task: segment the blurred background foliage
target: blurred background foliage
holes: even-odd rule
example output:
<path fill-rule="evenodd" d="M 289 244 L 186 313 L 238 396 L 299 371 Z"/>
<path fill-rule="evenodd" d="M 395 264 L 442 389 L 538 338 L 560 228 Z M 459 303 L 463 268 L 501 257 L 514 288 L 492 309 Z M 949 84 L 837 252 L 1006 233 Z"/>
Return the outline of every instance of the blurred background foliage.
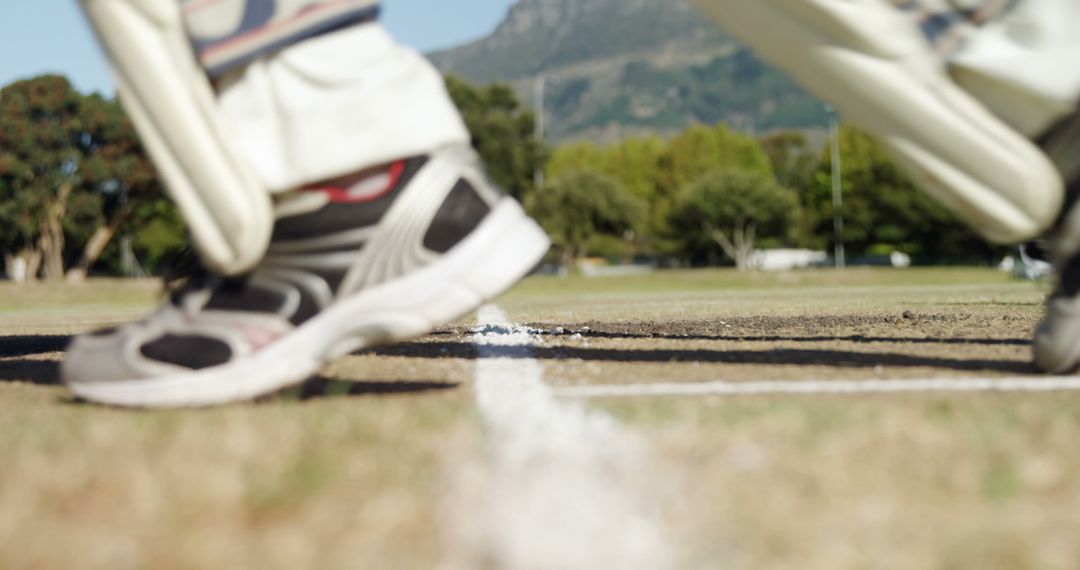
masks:
<path fill-rule="evenodd" d="M 493 181 L 522 202 L 552 235 L 555 244 L 550 261 L 567 267 L 582 257 L 602 257 L 614 262 L 647 262 L 665 265 L 745 265 L 744 253 L 758 247 L 789 247 L 832 251 L 833 207 L 829 141 L 800 130 L 772 130 L 758 136 L 723 125 L 694 124 L 674 134 L 630 136 L 613 143 L 569 142 L 550 148 L 536 137 L 535 116 L 506 84 L 476 86 L 450 75 L 446 84 L 472 133 L 474 145 L 487 165 Z M 48 75 L 14 83 L 0 90 L 0 245 L 7 277 L 80 280 L 89 275 L 159 275 L 188 241 L 182 221 L 165 194 L 119 102 L 75 91 L 64 77 Z M 852 262 L 870 261 L 900 250 L 921 264 L 987 264 L 1000 252 L 976 236 L 920 190 L 870 137 L 844 126 L 838 132 L 844 194 L 845 245 Z M 646 79 L 651 71 L 637 68 L 632 72 Z"/>

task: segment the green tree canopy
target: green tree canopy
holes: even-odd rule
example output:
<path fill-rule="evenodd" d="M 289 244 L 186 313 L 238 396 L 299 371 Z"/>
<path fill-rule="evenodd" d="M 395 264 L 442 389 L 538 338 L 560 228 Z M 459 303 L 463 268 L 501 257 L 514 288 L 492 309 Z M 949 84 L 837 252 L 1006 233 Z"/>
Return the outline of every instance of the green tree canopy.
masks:
<path fill-rule="evenodd" d="M 661 165 L 665 172 L 665 183 L 670 193 L 674 193 L 698 181 L 707 174 L 722 169 L 755 172 L 773 176 L 772 168 L 768 158 L 763 152 L 759 144 L 751 137 L 733 131 L 722 125 L 713 127 L 699 126 L 691 127 L 675 137 L 669 142 Z"/>
<path fill-rule="evenodd" d="M 644 205 L 642 201 L 625 192 L 617 180 L 597 171 L 584 168 L 565 172 L 547 185 L 544 189 L 531 195 L 527 205 L 529 211 L 550 235 L 556 248 L 560 253 L 560 262 L 566 268 L 572 261 L 589 253 L 590 247 L 598 237 L 603 235 L 619 237 L 638 228 L 644 212 Z"/>
<path fill-rule="evenodd" d="M 603 173 L 617 180 L 626 192 L 646 204 L 646 214 L 638 243 L 646 251 L 678 254 L 681 242 L 669 240 L 670 213 L 678 191 L 710 172 L 718 170 L 736 170 L 756 172 L 772 177 L 772 169 L 768 158 L 755 139 L 722 126 L 693 126 L 667 142 L 655 137 L 629 138 L 611 145 L 600 147 L 588 142 L 570 144 L 555 149 L 546 170 L 553 179 L 573 170 L 588 169 Z"/>
<path fill-rule="evenodd" d="M 676 240 L 682 244 L 684 252 L 697 262 L 715 263 L 722 253 L 735 262 L 739 269 L 749 269 L 751 255 L 759 239 L 766 239 L 777 245 L 787 238 L 798 213 L 798 198 L 794 192 L 777 184 L 771 176 L 759 171 L 716 169 L 684 189 L 679 195 L 671 215 L 671 226 Z"/>
<path fill-rule="evenodd" d="M 36 274 L 38 264 L 42 262 L 46 277 L 59 278 L 63 273 L 64 234 L 62 226 L 69 197 L 74 189 L 78 168 L 89 143 L 83 112 L 82 97 L 63 77 L 51 75 L 14 83 L 0 91 L 0 201 L 3 205 L 0 209 L 0 244 L 5 252 L 17 252 L 18 256 L 28 260 L 30 271 Z"/>
<path fill-rule="evenodd" d="M 11 84 L 0 91 L 0 247 L 9 266 L 18 259 L 26 262 L 28 278 L 35 278 L 40 264 L 45 278 L 61 278 L 70 264 L 69 278 L 82 279 L 120 227 L 147 204 L 164 201 L 154 170 L 118 102 L 76 92 L 64 77 L 44 76 Z"/>
<path fill-rule="evenodd" d="M 91 218 L 77 225 L 84 231 L 91 231 L 90 235 L 82 235 L 76 243 L 85 244 L 73 267 L 67 273 L 69 280 L 77 281 L 83 279 L 118 231 L 135 232 L 151 222 L 164 209 L 173 208 L 166 199 L 155 170 L 145 153 L 131 123 L 118 102 L 105 100 L 92 94 L 83 100 L 87 135 L 91 143 L 79 169 L 81 190 L 73 197 L 90 201 L 94 207 L 88 212 Z"/>
<path fill-rule="evenodd" d="M 662 232 L 666 225 L 666 203 L 670 200 L 669 189 L 665 186 L 661 163 L 665 150 L 665 143 L 657 137 L 627 138 L 616 144 L 603 147 L 587 142 L 575 143 L 561 146 L 553 152 L 547 168 L 548 177 L 554 179 L 568 172 L 584 169 L 602 173 L 618 181 L 624 191 L 648 206 L 642 229 L 645 239 Z"/>
<path fill-rule="evenodd" d="M 807 189 L 811 185 L 818 158 L 817 153 L 812 150 L 808 140 L 804 134 L 796 131 L 784 131 L 770 134 L 763 137 L 759 140 L 760 146 L 769 160 L 778 182 L 783 186 L 801 191 Z"/>
<path fill-rule="evenodd" d="M 921 191 L 878 142 L 854 128 L 844 127 L 839 131 L 845 248 L 852 256 L 881 255 L 897 249 L 923 262 L 962 261 L 981 261 L 992 256 L 993 248 L 971 231 L 929 196 Z M 827 148 L 820 157 L 809 192 L 805 194 L 805 205 L 816 229 L 815 233 L 832 241 L 833 202 L 830 155 Z"/>
<path fill-rule="evenodd" d="M 491 179 L 510 195 L 520 199 L 533 190 L 535 174 L 546 158 L 546 151 L 543 146 L 535 137 L 534 116 L 531 110 L 524 109 L 510 87 L 499 84 L 482 87 L 476 87 L 455 76 L 446 76 L 446 84 L 451 97 L 459 109 L 472 136 L 472 144 L 484 161 Z"/>

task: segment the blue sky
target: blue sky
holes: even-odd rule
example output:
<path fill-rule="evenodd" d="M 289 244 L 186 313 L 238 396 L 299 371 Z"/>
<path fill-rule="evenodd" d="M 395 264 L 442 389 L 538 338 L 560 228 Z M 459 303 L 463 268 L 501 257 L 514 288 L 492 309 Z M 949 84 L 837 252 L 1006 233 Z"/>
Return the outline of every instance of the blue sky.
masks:
<path fill-rule="evenodd" d="M 8 11 L 0 21 L 0 87 L 16 80 L 50 72 L 66 74 L 79 90 L 112 92 L 114 88 L 107 66 L 77 5 L 77 0 L 18 0 L 9 2 Z M 384 0 L 383 22 L 400 41 L 423 51 L 452 46 L 487 34 L 501 21 L 514 0 Z"/>

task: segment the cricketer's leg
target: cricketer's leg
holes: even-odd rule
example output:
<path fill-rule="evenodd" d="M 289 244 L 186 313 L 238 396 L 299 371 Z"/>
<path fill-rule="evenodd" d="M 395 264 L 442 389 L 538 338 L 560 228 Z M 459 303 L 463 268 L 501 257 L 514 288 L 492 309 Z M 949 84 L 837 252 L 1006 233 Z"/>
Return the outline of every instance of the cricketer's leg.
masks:
<path fill-rule="evenodd" d="M 941 50 L 961 50 L 967 36 L 983 32 L 969 23 L 969 16 L 944 5 L 941 14 L 924 10 L 927 2 L 876 0 L 693 0 L 706 13 L 772 63 L 784 69 L 814 93 L 837 107 L 845 118 L 881 139 L 921 180 L 928 191 L 991 240 L 1007 244 L 1027 240 L 1049 229 L 1060 212 L 1063 196 L 1062 177 L 1040 149 L 1028 139 L 1032 133 L 1021 132 L 987 109 L 977 98 L 949 75 L 952 55 Z M 1028 121 L 1032 128 L 1046 128 L 1069 109 L 1055 108 L 1042 113 L 1032 110 Z M 1018 100 L 1002 88 L 993 95 L 1012 104 Z M 1034 0 L 1065 5 L 1070 0 Z M 938 40 L 938 46 L 928 40 L 925 30 Z M 1080 82 L 1068 94 L 1075 100 Z M 946 44 L 956 38 L 959 45 Z"/>
<path fill-rule="evenodd" d="M 144 322 L 75 339 L 65 359 L 62 376 L 76 395 L 92 401 L 129 406 L 210 405 L 255 397 L 304 380 L 330 360 L 354 350 L 416 336 L 463 315 L 519 280 L 547 250 L 548 239 L 515 202 L 491 186 L 468 143 L 469 137 L 439 75 L 421 56 L 396 44 L 376 22 L 377 4 L 369 0 L 190 0 L 177 6 L 173 0 L 82 0 L 122 77 L 129 77 L 123 100 L 141 113 L 136 125 L 158 143 L 152 156 L 160 163 L 175 165 L 166 181 L 184 212 L 211 272 L 190 282 Z M 141 67 L 146 61 L 125 54 L 134 48 L 158 54 L 156 70 Z M 238 239 L 233 230 L 268 225 L 264 238 Z M 228 157 L 214 170 L 202 163 L 210 155 Z M 220 200 L 231 200 L 230 220 L 220 216 Z M 216 146 L 185 145 L 192 136 Z M 162 82 L 174 92 L 159 95 Z M 181 79 L 168 77 L 182 69 Z"/>
<path fill-rule="evenodd" d="M 1054 373 L 1074 372 L 1080 364 L 1080 208 L 1077 204 L 1080 197 L 1080 113 L 1061 121 L 1039 140 L 1069 181 L 1066 207 L 1049 242 L 1057 273 L 1055 290 L 1047 300 L 1044 318 L 1036 331 L 1033 344 L 1034 362 L 1041 370 Z"/>
<path fill-rule="evenodd" d="M 1060 285 L 1048 304 L 1046 320 L 1035 335 L 1035 363 L 1044 370 L 1057 372 L 1077 368 L 1080 358 L 1080 208 L 1074 207 L 1080 170 L 1080 124 L 1076 114 L 1080 97 L 1080 3 L 1072 0 L 693 0 L 695 4 L 732 34 L 822 98 L 836 106 L 845 118 L 880 139 L 922 184 L 924 188 L 985 237 L 998 243 L 1018 243 L 1046 235 L 1060 273 Z"/>

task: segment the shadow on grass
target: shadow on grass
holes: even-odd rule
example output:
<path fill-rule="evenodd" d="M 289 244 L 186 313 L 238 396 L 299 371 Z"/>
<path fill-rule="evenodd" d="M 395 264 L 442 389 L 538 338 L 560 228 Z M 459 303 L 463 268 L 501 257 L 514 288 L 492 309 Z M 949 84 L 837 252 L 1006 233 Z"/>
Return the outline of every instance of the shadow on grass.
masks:
<path fill-rule="evenodd" d="M 56 335 L 21 335 L 17 336 L 0 336 L 0 364 L 0 383 L 9 382 L 30 383 L 40 385 L 60 385 L 60 363 L 56 361 L 27 358 L 20 358 L 65 351 L 72 337 Z"/>
<path fill-rule="evenodd" d="M 795 349 L 779 349 L 759 351 L 691 349 L 614 349 L 565 347 L 497 346 L 485 345 L 482 358 L 536 359 L 543 360 L 572 360 L 641 363 L 718 363 L 722 364 L 824 366 L 851 368 L 899 367 L 904 368 L 924 367 L 973 372 L 993 371 L 1023 374 L 1037 372 L 1030 363 L 1006 360 L 947 358 L 887 352 L 877 353 L 866 353 L 837 350 Z M 375 350 L 375 355 L 433 359 L 446 358 L 481 359 L 475 345 L 469 342 L 424 342 L 420 343 L 405 343 Z"/>
<path fill-rule="evenodd" d="M 30 383 L 40 385 L 60 385 L 60 363 L 56 361 L 20 359 L 13 360 L 0 360 L 0 383 L 12 382 Z"/>
<path fill-rule="evenodd" d="M 73 337 L 69 336 L 49 335 L 23 335 L 19 336 L 0 336 L 0 358 L 25 356 L 64 351 Z"/>
<path fill-rule="evenodd" d="M 296 387 L 287 389 L 271 397 L 271 399 L 277 399 L 307 401 L 347 397 L 370 397 L 415 395 L 434 392 L 450 391 L 459 388 L 459 383 L 434 381 L 401 381 L 373 382 L 341 380 L 316 377 Z"/>

